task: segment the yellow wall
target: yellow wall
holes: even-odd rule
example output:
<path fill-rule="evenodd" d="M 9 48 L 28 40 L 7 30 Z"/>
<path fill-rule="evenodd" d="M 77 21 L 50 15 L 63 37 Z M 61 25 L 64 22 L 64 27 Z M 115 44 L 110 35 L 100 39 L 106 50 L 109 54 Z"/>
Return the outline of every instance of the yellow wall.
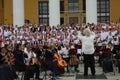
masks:
<path fill-rule="evenodd" d="M 83 22 L 84 14 L 82 10 L 82 4 L 83 4 L 82 0 L 79 0 L 79 9 L 80 9 L 78 13 L 69 13 L 68 10 L 68 0 L 64 0 L 64 10 L 65 10 L 64 14 L 61 14 L 61 17 L 64 17 L 64 23 L 68 24 L 69 22 L 69 17 L 78 17 L 78 23 L 82 23 Z"/>
<path fill-rule="evenodd" d="M 38 23 L 38 0 L 24 0 L 25 7 L 24 5 L 25 9 L 24 8 L 25 13 L 25 19 L 31 20 L 29 21 L 34 24 L 34 23 Z M 3 15 L 4 19 L 4 24 L 13 24 L 13 5 L 12 7 L 13 3 L 13 0 L 4 0 L 4 17 Z M 2 19 L 0 16 L 0 21 L 1 23 L 1 19 Z M 0 5 L 1 7 L 1 2 L 0 1 Z M 1 12 L 0 10 L 0 14 L 1 16 Z M 1 8 L 0 9 L 1 11 Z"/>
<path fill-rule="evenodd" d="M 64 17 L 64 23 L 68 23 L 68 14 L 67 16 L 68 12 L 67 13 L 68 9 L 68 5 L 67 7 L 68 3 L 68 0 L 64 0 L 64 11 L 65 11 L 63 15 L 60 16 L 63 17 Z"/>
<path fill-rule="evenodd" d="M 4 0 L 4 24 L 13 24 L 13 7 L 12 9 L 13 5 L 12 7 L 13 4 L 12 0 Z"/>
<path fill-rule="evenodd" d="M 2 4 L 2 0 L 0 0 L 0 24 L 3 24 L 3 11 Z"/>
<path fill-rule="evenodd" d="M 30 23 L 34 24 L 38 23 L 38 0 L 24 0 L 25 2 L 24 1 L 25 6 L 24 4 L 25 10 L 24 9 L 25 12 L 25 19 L 29 20 L 30 22 Z"/>
<path fill-rule="evenodd" d="M 25 19 L 30 20 L 30 24 L 31 23 L 33 24 L 38 23 L 38 16 L 39 18 L 38 13 L 38 1 L 49 1 L 47 0 L 24 0 L 25 2 L 24 1 L 25 6 L 23 7 L 25 7 L 24 12 L 25 10 Z M 0 0 L 0 25 L 1 23 L 8 24 L 13 24 L 13 10 L 12 6 L 13 0 L 3 0 L 4 2 L 4 8 L 2 8 L 2 0 Z M 111 1 L 110 8 L 111 6 L 110 11 L 110 20 L 114 22 L 120 22 L 120 9 L 119 11 L 120 4 L 120 0 L 109 0 Z M 83 18 L 85 17 L 85 13 L 79 13 L 81 12 L 72 14 L 67 12 L 66 12 L 62 14 L 61 13 L 61 17 L 64 17 L 64 21 L 65 23 L 69 23 L 69 17 L 79 17 L 78 21 L 79 20 L 78 24 L 80 22 L 83 22 Z M 68 11 L 68 0 L 64 0 L 65 3 L 64 4 L 65 9 L 63 10 Z M 79 7 L 81 11 L 82 9 L 82 0 L 78 0 L 81 2 L 79 3 L 80 7 Z"/>
<path fill-rule="evenodd" d="M 120 0 L 111 0 L 111 7 L 110 11 L 111 9 L 110 13 L 111 17 L 110 20 L 113 22 L 120 22 L 120 9 L 119 11 L 120 5 Z"/>

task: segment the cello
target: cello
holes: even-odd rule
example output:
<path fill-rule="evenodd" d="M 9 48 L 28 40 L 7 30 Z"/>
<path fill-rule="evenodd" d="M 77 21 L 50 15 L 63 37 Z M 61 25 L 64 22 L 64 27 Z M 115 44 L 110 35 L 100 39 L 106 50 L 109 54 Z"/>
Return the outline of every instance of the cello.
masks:
<path fill-rule="evenodd" d="M 57 53 L 56 52 L 53 56 L 54 59 L 57 60 L 57 65 L 59 68 L 63 68 L 67 66 L 67 62 L 64 60 L 63 60 L 61 55 Z"/>

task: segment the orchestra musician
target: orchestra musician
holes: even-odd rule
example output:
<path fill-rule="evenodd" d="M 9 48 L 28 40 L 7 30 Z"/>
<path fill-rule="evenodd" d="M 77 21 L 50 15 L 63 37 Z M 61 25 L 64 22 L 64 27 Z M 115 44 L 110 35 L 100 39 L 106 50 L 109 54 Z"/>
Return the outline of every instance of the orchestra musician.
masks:
<path fill-rule="evenodd" d="M 5 47 L 7 51 L 7 54 L 9 58 L 9 64 L 15 65 L 14 64 L 15 60 L 14 59 L 14 55 L 12 51 L 12 47 L 8 44 L 5 44 Z"/>
<path fill-rule="evenodd" d="M 92 68 L 91 69 L 91 72 L 94 77 L 95 75 L 95 66 L 94 53 L 95 49 L 94 48 L 94 40 L 95 36 L 94 32 L 91 32 L 89 28 L 86 28 L 83 32 L 84 36 L 80 35 L 78 35 L 78 39 L 81 40 L 82 44 L 82 50 L 84 58 L 84 76 L 87 76 L 88 74 L 88 67 Z"/>
<path fill-rule="evenodd" d="M 47 46 L 49 47 L 46 47 L 45 54 L 44 55 L 46 64 L 49 65 L 53 72 L 54 72 L 55 76 L 59 76 L 59 75 L 64 73 L 64 69 L 60 69 L 57 65 L 57 61 L 53 58 L 54 54 L 58 53 L 57 52 L 57 49 L 55 48 L 55 44 L 52 43 Z"/>
<path fill-rule="evenodd" d="M 58 47 L 58 55 L 59 53 L 62 57 L 64 61 L 65 60 L 67 63 L 68 65 L 69 61 L 69 44 L 67 42 L 64 47 L 64 45 L 60 45 L 56 47 Z M 69 68 L 67 64 L 66 69 L 67 67 L 67 72 L 69 72 Z"/>
<path fill-rule="evenodd" d="M 12 54 L 8 53 L 7 49 L 4 47 L 2 47 L 0 53 L 0 79 L 3 80 L 9 80 L 7 79 L 12 80 L 14 79 L 19 77 L 17 76 L 13 66 L 14 65 L 14 61 L 13 56 Z"/>
<path fill-rule="evenodd" d="M 27 70 L 27 66 L 30 64 L 26 63 L 25 57 L 26 59 L 28 57 L 26 53 L 24 53 L 23 49 L 24 51 L 24 45 L 20 44 L 17 44 L 16 46 L 16 50 L 14 51 L 15 61 L 15 67 L 16 71 L 25 72 L 24 79 L 25 80 L 29 80 L 30 76 L 31 75 L 27 74 L 27 72 L 31 73 L 30 69 L 28 72 Z"/>
<path fill-rule="evenodd" d="M 108 72 L 112 72 L 113 70 L 113 64 L 116 64 L 117 62 L 114 55 L 113 54 L 113 44 L 110 42 L 108 42 L 108 44 L 104 46 L 102 46 L 100 56 L 103 69 L 103 72 L 106 72 L 104 73 Z"/>
<path fill-rule="evenodd" d="M 79 72 L 78 68 L 79 66 L 79 59 L 77 57 L 77 50 L 72 42 L 70 45 L 69 54 L 69 58 L 70 56 L 69 62 L 70 66 L 73 66 L 75 71 L 75 72 Z"/>
<path fill-rule="evenodd" d="M 61 48 L 61 50 L 59 50 L 59 54 L 61 54 L 63 58 L 63 60 L 65 60 L 68 64 L 69 62 L 69 48 L 70 50 L 69 45 L 67 42 L 64 47 L 63 45 Z M 69 68 L 67 64 L 67 68 L 66 66 L 67 70 L 67 72 L 69 72 Z"/>
<path fill-rule="evenodd" d="M 6 55 L 7 51 L 5 47 L 3 47 L 1 48 L 0 59 L 0 64 L 4 64 L 9 62 L 8 61 L 7 54 Z"/>
<path fill-rule="evenodd" d="M 34 44 L 32 50 L 36 55 L 36 57 L 35 57 L 37 60 L 36 64 L 34 65 L 36 68 L 36 78 L 40 80 L 42 78 L 39 78 L 40 72 L 39 67 L 40 69 L 40 66 L 43 61 L 42 62 L 43 54 L 44 52 L 42 47 L 43 45 L 42 44 L 38 45 L 39 44 Z"/>
<path fill-rule="evenodd" d="M 21 71 L 25 71 L 26 69 L 26 64 L 27 66 L 25 59 L 26 58 L 28 57 L 27 54 L 24 53 L 23 48 L 24 50 L 24 45 L 20 44 L 17 44 L 16 46 L 16 50 L 14 51 L 15 61 L 15 69 Z"/>
<path fill-rule="evenodd" d="M 32 78 L 35 72 L 36 73 L 36 77 L 38 80 L 42 80 L 39 78 L 39 73 L 38 66 L 37 68 L 34 64 L 34 62 L 32 62 L 32 58 L 31 60 L 32 55 L 33 54 L 29 55 L 28 56 L 29 52 L 27 52 L 31 50 L 31 47 L 27 45 L 26 53 L 25 54 L 24 49 L 25 45 L 21 44 L 17 44 L 16 49 L 14 52 L 15 58 L 15 68 L 18 72 L 19 71 L 25 72 L 24 79 L 25 80 L 30 80 L 31 76 Z M 38 70 L 38 74 L 37 72 Z"/>
<path fill-rule="evenodd" d="M 39 67 L 38 67 L 40 64 L 40 62 L 38 61 L 36 53 L 33 53 L 35 52 L 31 49 L 34 48 L 28 43 L 27 45 L 26 43 L 26 48 L 24 50 L 25 53 L 27 54 L 28 58 L 25 58 L 26 62 L 28 66 L 27 67 L 27 71 L 29 71 L 25 74 L 29 74 L 28 73 L 30 74 L 30 77 L 26 79 L 31 79 L 29 78 L 34 76 L 34 73 L 36 73 L 36 77 L 35 75 L 36 79 L 41 80 L 41 78 L 39 78 L 39 72 L 40 74 L 39 69 Z M 30 71 L 30 73 L 28 72 Z"/>

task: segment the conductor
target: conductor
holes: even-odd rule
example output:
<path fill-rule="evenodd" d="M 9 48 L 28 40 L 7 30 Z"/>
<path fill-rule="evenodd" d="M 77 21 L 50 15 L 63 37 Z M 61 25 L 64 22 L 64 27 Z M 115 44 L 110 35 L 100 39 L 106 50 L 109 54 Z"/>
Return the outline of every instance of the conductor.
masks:
<path fill-rule="evenodd" d="M 88 67 L 90 67 L 92 75 L 93 76 L 95 76 L 95 66 L 94 53 L 95 49 L 94 48 L 94 40 L 95 36 L 94 32 L 93 32 L 89 30 L 91 29 L 87 28 L 83 31 L 83 35 L 78 35 L 78 39 L 81 40 L 82 44 L 82 50 L 84 58 L 84 76 L 88 76 Z"/>

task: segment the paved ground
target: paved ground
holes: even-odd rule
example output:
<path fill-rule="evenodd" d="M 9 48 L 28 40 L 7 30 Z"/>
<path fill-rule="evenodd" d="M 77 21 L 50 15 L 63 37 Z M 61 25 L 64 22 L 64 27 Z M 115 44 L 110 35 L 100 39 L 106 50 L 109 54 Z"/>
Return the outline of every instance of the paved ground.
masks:
<path fill-rule="evenodd" d="M 64 75 L 58 78 L 55 79 L 58 80 L 120 80 L 120 73 L 118 73 L 118 71 L 116 67 L 114 67 L 114 71 L 116 72 L 103 73 L 101 66 L 100 68 L 96 63 L 96 76 L 92 77 L 94 76 L 90 76 L 91 75 L 90 68 L 89 71 L 89 75 L 88 77 L 84 77 L 83 74 L 83 69 L 84 71 L 83 64 L 80 64 L 79 67 L 80 72 L 78 73 L 74 72 L 74 70 L 72 67 L 71 70 L 68 74 L 67 72 L 64 74 L 62 74 Z M 43 72 L 40 77 L 42 78 L 44 74 Z M 52 80 L 47 77 L 48 78 L 43 80 Z M 33 80 L 32 78 L 31 80 Z M 92 79 L 89 79 L 90 78 Z"/>
<path fill-rule="evenodd" d="M 56 80 L 120 80 L 120 73 L 118 73 L 118 71 L 116 67 L 114 67 L 114 71 L 116 72 L 103 73 L 101 66 L 100 68 L 96 63 L 96 76 L 91 78 L 91 76 L 87 77 L 89 78 L 84 78 L 83 73 L 84 67 L 83 69 L 83 64 L 80 64 L 79 68 L 80 72 L 78 73 L 77 73 L 73 71 L 75 70 L 71 69 L 70 73 L 68 73 L 66 72 L 63 76 L 56 79 Z M 90 68 L 89 70 L 89 75 L 91 75 Z M 84 79 L 76 78 L 79 77 L 80 76 Z M 97 78 L 99 77 L 99 79 Z M 48 78 L 47 80 L 49 80 Z M 99 76 L 99 75 L 100 75 L 101 76 Z M 76 77 L 76 76 L 77 76 L 78 77 Z M 89 79 L 90 78 L 92 79 Z"/>
<path fill-rule="evenodd" d="M 118 72 L 116 67 L 114 67 L 114 70 L 115 72 L 103 73 L 102 68 L 98 66 L 96 63 L 96 76 L 91 78 L 90 76 L 87 78 L 86 77 L 84 78 L 84 76 L 83 76 L 83 70 L 85 69 L 83 68 L 83 64 L 80 64 L 79 70 L 81 71 L 79 73 L 66 73 L 64 74 L 65 76 L 61 77 L 61 79 L 58 80 L 120 80 L 120 74 Z M 84 79 L 76 78 L 76 76 L 78 77 L 79 76 L 82 77 Z M 90 69 L 89 69 L 89 75 L 91 75 Z M 66 75 L 71 75 L 71 76 L 66 76 Z M 105 79 L 105 77 L 107 78 Z M 91 79 L 89 79 L 90 77 Z M 103 75 L 105 75 L 103 76 Z M 104 77 L 102 78 L 102 77 Z M 100 78 L 98 79 L 98 78 Z M 78 75 L 79 74 L 79 75 Z M 100 75 L 100 76 L 99 76 Z"/>

